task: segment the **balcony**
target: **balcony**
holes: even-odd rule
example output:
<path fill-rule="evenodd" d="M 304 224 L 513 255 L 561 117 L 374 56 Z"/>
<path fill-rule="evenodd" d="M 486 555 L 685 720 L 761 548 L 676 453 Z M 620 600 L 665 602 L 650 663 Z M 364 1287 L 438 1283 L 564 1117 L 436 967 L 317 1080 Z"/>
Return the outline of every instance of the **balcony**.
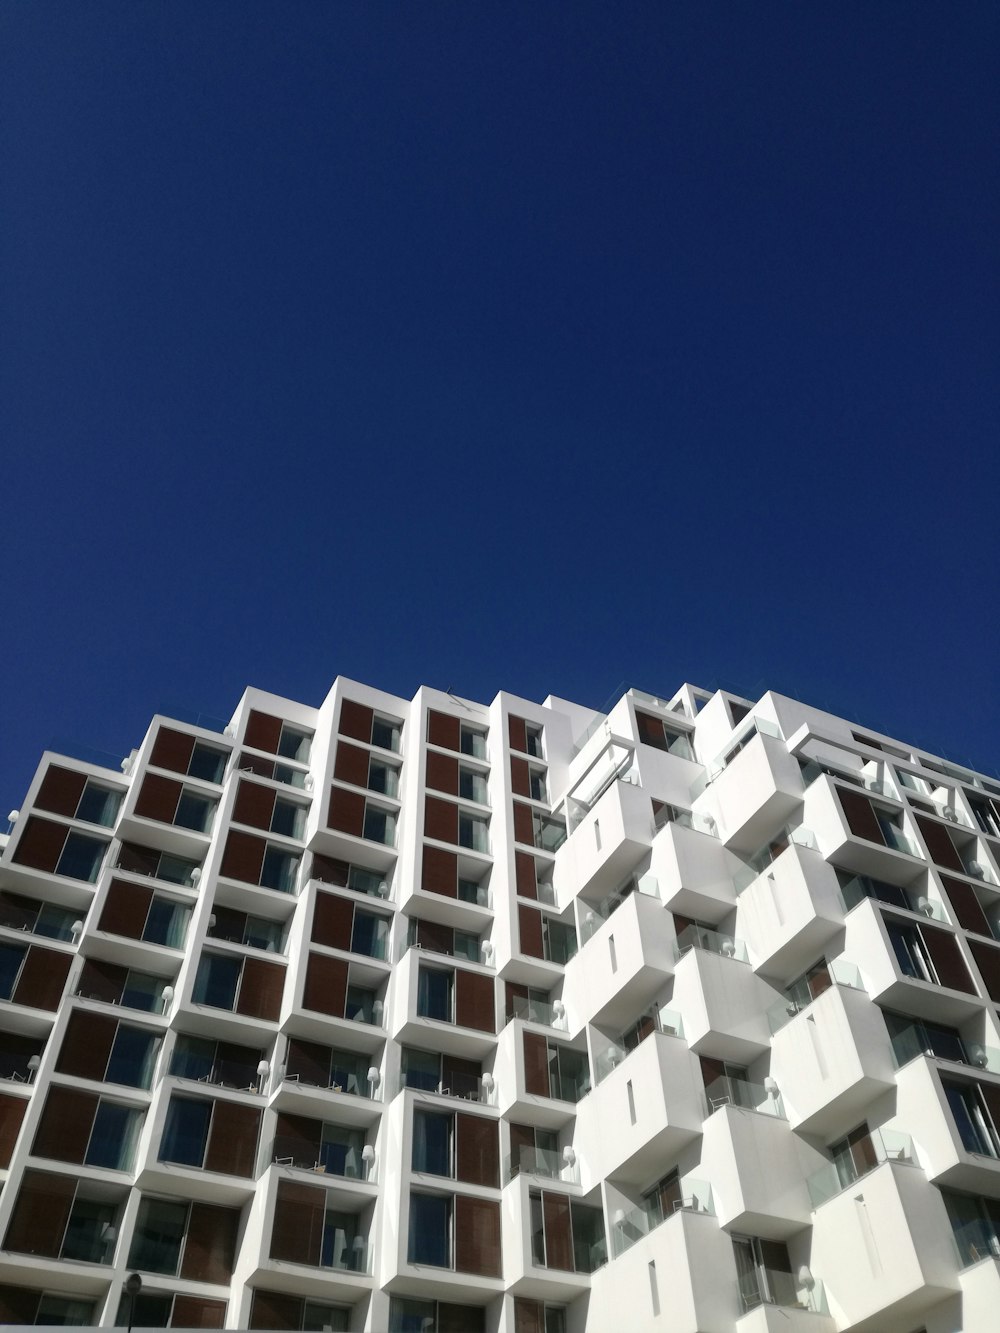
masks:
<path fill-rule="evenodd" d="M 736 1099 L 728 1101 L 711 1100 L 712 1111 L 704 1124 L 701 1159 L 713 1163 L 713 1181 L 719 1225 L 732 1233 L 742 1233 L 773 1241 L 786 1241 L 810 1224 L 810 1202 L 802 1177 L 797 1143 L 787 1120 L 781 1116 L 781 1100 L 776 1088 L 769 1090 L 729 1079 Z M 755 1103 L 752 1108 L 740 1105 L 739 1099 Z M 709 1090 L 709 1096 L 722 1090 L 715 1084 Z"/>
<path fill-rule="evenodd" d="M 920 1161 L 928 1180 L 935 1185 L 1000 1199 L 1000 1079 L 924 1055 L 911 1061 L 897 1073 L 897 1114 L 905 1119 L 920 1149 Z"/>
<path fill-rule="evenodd" d="M 683 1023 L 680 1013 L 653 1006 L 644 1014 L 625 1032 L 600 1051 L 596 1051 L 597 1040 L 595 1035 L 595 1051 L 594 1062 L 595 1084 L 601 1083 L 646 1038 L 656 1032 L 679 1038 L 683 1038 Z"/>
<path fill-rule="evenodd" d="M 569 1148 L 564 1151 L 545 1149 L 525 1145 L 505 1159 L 503 1179 L 505 1185 L 520 1175 L 528 1175 L 559 1181 L 565 1184 L 580 1185 L 580 1170 L 574 1154 Z"/>
<path fill-rule="evenodd" d="M 672 1002 L 683 1014 L 687 1039 L 694 1050 L 746 1066 L 767 1050 L 770 1041 L 764 1010 L 775 992 L 747 965 L 745 944 L 733 937 L 695 927 L 683 931 L 677 941 L 678 960 L 674 967 L 674 990 Z"/>
<path fill-rule="evenodd" d="M 648 892 L 640 891 L 631 894 L 618 904 L 607 920 L 597 920 L 593 933 L 566 969 L 563 993 L 567 1010 L 583 1019 L 614 1028 L 624 1028 L 637 1011 L 650 1004 L 662 988 L 674 965 L 662 904 Z"/>
<path fill-rule="evenodd" d="M 801 807 L 804 789 L 798 763 L 788 752 L 784 743 L 772 725 L 759 720 L 756 731 L 730 749 L 717 764 L 725 764 L 712 783 L 709 794 L 699 800 L 699 810 L 704 814 L 710 813 L 718 820 L 720 840 L 731 850 L 741 854 L 753 852 L 789 820 Z"/>
<path fill-rule="evenodd" d="M 913 1145 L 910 1135 L 887 1129 L 875 1129 L 853 1142 L 835 1159 L 807 1177 L 806 1184 L 811 1204 L 814 1210 L 888 1161 L 914 1164 Z"/>
<path fill-rule="evenodd" d="M 767 1268 L 762 1265 L 756 1265 L 740 1276 L 738 1283 L 739 1301 L 744 1314 L 735 1324 L 740 1333 L 779 1333 L 816 1333 L 825 1326 L 831 1333 L 836 1326 L 830 1315 L 823 1283 L 809 1276 Z M 816 1315 L 826 1316 L 822 1323 L 817 1324 Z"/>
<path fill-rule="evenodd" d="M 636 865 L 651 843 L 653 834 L 652 809 L 649 794 L 639 787 L 618 779 L 601 797 L 564 844 L 555 866 L 554 885 L 558 902 L 565 902 L 580 894 L 598 897 L 612 892 Z"/>
<path fill-rule="evenodd" d="M 813 782 L 806 792 L 803 819 L 815 835 L 818 847 L 824 859 L 846 870 L 903 887 L 911 884 L 926 872 L 927 864 L 916 844 L 906 832 L 906 817 L 901 804 L 866 795 L 833 781 L 825 774 Z"/>
<path fill-rule="evenodd" d="M 760 974 L 777 979 L 793 976 L 805 969 L 842 930 L 844 913 L 838 894 L 838 884 L 835 872 L 812 848 L 801 840 L 803 830 L 796 830 L 787 846 L 756 874 L 751 867 L 738 892 L 738 924 Z"/>
<path fill-rule="evenodd" d="M 666 1213 L 658 1195 L 655 1199 L 645 1201 L 641 1206 L 627 1211 L 619 1209 L 614 1212 L 611 1232 L 613 1257 L 617 1258 L 681 1210 L 715 1216 L 711 1184 L 686 1177 L 678 1183 L 678 1197 L 673 1200 L 670 1212 Z"/>
<path fill-rule="evenodd" d="M 660 822 L 665 811 L 659 811 L 657 817 L 659 830 L 653 842 L 650 869 L 659 881 L 661 899 L 669 910 L 703 921 L 719 921 L 732 911 L 735 902 L 734 875 L 740 868 L 740 861 L 721 844 L 716 835 L 714 822 L 705 816 L 664 807 L 673 817 Z"/>

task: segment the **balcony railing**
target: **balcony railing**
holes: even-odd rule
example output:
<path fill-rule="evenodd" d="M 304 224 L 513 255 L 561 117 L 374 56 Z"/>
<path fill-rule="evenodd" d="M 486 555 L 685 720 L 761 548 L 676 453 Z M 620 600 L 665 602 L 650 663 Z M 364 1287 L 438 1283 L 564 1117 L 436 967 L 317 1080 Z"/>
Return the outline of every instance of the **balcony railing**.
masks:
<path fill-rule="evenodd" d="M 679 1195 L 672 1202 L 671 1212 L 667 1212 L 659 1201 L 648 1200 L 638 1207 L 628 1211 L 618 1209 L 613 1216 L 611 1231 L 613 1253 L 616 1258 L 623 1253 L 678 1212 L 683 1211 L 714 1215 L 714 1210 L 711 1186 L 707 1183 L 685 1177 L 678 1185 Z"/>
<path fill-rule="evenodd" d="M 777 837 L 771 840 L 764 849 L 744 863 L 743 867 L 734 874 L 733 879 L 734 889 L 737 896 L 742 893 L 784 853 L 791 844 L 814 851 L 818 849 L 815 837 L 811 830 L 802 826 L 787 828 Z"/>
<path fill-rule="evenodd" d="M 953 1223 L 953 1238 L 958 1258 L 959 1269 L 964 1269 L 987 1258 L 1000 1259 L 1000 1239 L 993 1224 L 985 1219 L 976 1218 L 958 1226 Z"/>
<path fill-rule="evenodd" d="M 558 1001 L 550 1003 L 521 996 L 512 996 L 506 1014 L 506 1023 L 516 1018 L 564 1030 L 568 1029 L 564 1006 Z"/>
<path fill-rule="evenodd" d="M 941 903 L 937 900 L 924 895 L 916 895 L 903 888 L 876 880 L 866 876 L 856 875 L 844 883 L 840 890 L 841 903 L 847 913 L 865 900 L 870 898 L 883 903 L 919 913 L 932 919 L 947 922 L 948 918 Z"/>
<path fill-rule="evenodd" d="M 887 1161 L 913 1162 L 912 1140 L 909 1135 L 886 1129 L 875 1129 L 852 1144 L 835 1159 L 807 1177 L 806 1184 L 812 1207 L 815 1209 Z"/>
<path fill-rule="evenodd" d="M 580 940 L 581 944 L 589 940 L 616 911 L 635 893 L 658 900 L 660 896 L 658 882 L 655 876 L 648 873 L 634 879 L 622 889 L 607 897 L 598 905 L 588 906 L 581 916 Z"/>
<path fill-rule="evenodd" d="M 817 975 L 806 986 L 786 991 L 783 999 L 768 1008 L 767 1015 L 770 1030 L 773 1035 L 835 984 L 863 992 L 864 988 L 858 967 L 841 959 L 834 959 L 826 965 L 825 971 Z"/>
<path fill-rule="evenodd" d="M 1000 1074 L 1000 1049 L 985 1046 L 975 1042 L 964 1043 L 958 1035 L 946 1043 L 916 1024 L 890 1034 L 894 1067 L 899 1068 L 921 1055 Z M 935 1049 L 935 1041 L 941 1049 Z"/>
<path fill-rule="evenodd" d="M 825 1315 L 828 1310 L 823 1284 L 810 1276 L 806 1282 L 801 1277 L 789 1272 L 767 1268 L 762 1265 L 756 1265 L 740 1276 L 738 1284 L 742 1307 L 745 1314 L 763 1304 L 769 1304 L 784 1308 L 806 1310 Z"/>
<path fill-rule="evenodd" d="M 521 1174 L 529 1174 L 574 1184 L 580 1184 L 580 1171 L 575 1156 L 566 1157 L 560 1150 L 545 1149 L 528 1146 L 522 1146 L 519 1151 L 508 1156 L 505 1161 L 504 1178 L 506 1184 Z"/>
<path fill-rule="evenodd" d="M 762 1085 L 748 1080 L 729 1076 L 723 1076 L 710 1083 L 705 1091 L 708 1113 L 712 1114 L 723 1106 L 729 1105 L 785 1119 L 780 1093 L 772 1079 Z"/>
<path fill-rule="evenodd" d="M 683 1037 L 683 1020 L 679 1012 L 653 1007 L 635 1024 L 615 1041 L 594 1056 L 595 1085 L 600 1083 L 616 1068 L 650 1035 L 656 1032 L 678 1037 Z"/>
<path fill-rule="evenodd" d="M 781 733 L 776 725 L 765 719 L 754 717 L 752 725 L 738 740 L 734 741 L 712 761 L 706 767 L 704 774 L 694 781 L 690 789 L 690 797 L 692 801 L 713 783 L 746 746 L 758 735 L 781 739 Z"/>
<path fill-rule="evenodd" d="M 743 962 L 748 962 L 746 946 L 742 941 L 720 932 L 693 924 L 683 929 L 674 943 L 674 959 L 678 960 L 693 948 L 699 949 Z"/>

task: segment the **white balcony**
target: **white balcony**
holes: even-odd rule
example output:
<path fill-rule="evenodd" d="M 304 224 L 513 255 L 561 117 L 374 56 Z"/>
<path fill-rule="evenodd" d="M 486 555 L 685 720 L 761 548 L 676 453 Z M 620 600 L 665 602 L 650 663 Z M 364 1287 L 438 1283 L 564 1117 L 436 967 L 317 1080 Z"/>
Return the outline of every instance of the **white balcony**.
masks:
<path fill-rule="evenodd" d="M 806 790 L 803 821 L 813 832 L 822 856 L 842 868 L 903 887 L 912 883 L 926 872 L 927 866 L 916 844 L 912 842 L 904 830 L 884 832 L 880 829 L 878 842 L 852 833 L 837 793 L 838 787 L 826 774 L 815 779 Z M 883 801 L 884 805 L 902 811 L 900 803 Z M 859 795 L 867 795 L 859 787 Z M 887 836 L 892 839 L 891 843 L 884 840 Z"/>
<path fill-rule="evenodd" d="M 663 826 L 654 838 L 650 870 L 659 882 L 662 901 L 669 910 L 701 921 L 716 923 L 732 910 L 735 902 L 733 876 L 740 868 L 740 861 L 725 849 L 716 836 L 709 832 L 672 820 Z"/>
<path fill-rule="evenodd" d="M 671 1007 L 682 1012 L 687 1040 L 694 1050 L 746 1066 L 768 1049 L 770 1038 L 765 1011 L 774 998 L 774 991 L 737 955 L 742 949 L 740 941 L 730 940 L 733 956 L 697 946 L 689 948 L 675 964 L 675 981 Z"/>
<path fill-rule="evenodd" d="M 568 1011 L 584 1021 L 621 1028 L 661 990 L 674 965 L 666 913 L 659 899 L 644 892 L 634 892 L 604 921 L 595 923 L 597 928 L 566 967 L 563 997 Z"/>
<path fill-rule="evenodd" d="M 739 853 L 753 853 L 801 808 L 804 790 L 798 763 L 788 752 L 780 737 L 757 733 L 718 775 L 698 803 L 698 810 L 714 814 L 719 826 L 719 836 L 728 848 Z"/>
<path fill-rule="evenodd" d="M 977 1083 L 989 1086 L 990 1095 L 1000 1101 L 1000 1078 L 985 1071 L 923 1055 L 906 1064 L 897 1074 L 897 1113 L 900 1124 L 905 1123 L 919 1151 L 919 1159 L 928 1179 L 936 1185 L 1000 1199 L 1000 1146 L 990 1132 L 984 1114 L 974 1115 L 964 1129 L 970 1141 L 964 1141 L 943 1085 L 968 1086 Z"/>
<path fill-rule="evenodd" d="M 653 834 L 652 805 L 648 792 L 628 782 L 617 780 L 604 793 L 559 850 L 556 858 L 553 881 L 558 903 L 565 903 L 582 892 L 594 898 L 613 891 L 636 865 L 651 843 Z"/>
<path fill-rule="evenodd" d="M 799 1144 L 787 1121 L 775 1115 L 730 1104 L 717 1108 L 703 1126 L 702 1171 L 710 1175 L 719 1223 L 731 1232 L 741 1232 L 771 1240 L 784 1240 L 810 1223 L 810 1204 L 797 1148 Z"/>
<path fill-rule="evenodd" d="M 746 943 L 752 960 L 760 974 L 780 981 L 787 981 L 799 974 L 815 960 L 843 926 L 844 915 L 836 874 L 815 850 L 792 842 L 738 897 L 737 930 Z"/>

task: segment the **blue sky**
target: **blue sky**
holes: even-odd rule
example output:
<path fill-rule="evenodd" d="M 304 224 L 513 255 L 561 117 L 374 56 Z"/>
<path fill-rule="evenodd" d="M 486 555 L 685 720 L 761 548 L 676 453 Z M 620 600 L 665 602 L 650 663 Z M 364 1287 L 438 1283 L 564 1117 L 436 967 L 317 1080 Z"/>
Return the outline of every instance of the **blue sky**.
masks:
<path fill-rule="evenodd" d="M 18 804 L 40 751 L 58 736 L 124 755 L 157 709 L 181 706 L 227 716 L 247 683 L 317 704 L 338 673 L 408 695 L 424 682 L 488 701 L 500 687 L 537 699 L 550 691 L 600 706 L 622 680 L 667 693 L 684 680 L 783 690 L 992 770 L 998 761 L 997 625 L 998 114 L 1000 11 L 994 3 L 764 4 L 525 2 L 33 2 L 0 8 L 0 433 L 7 462 L 2 536 L 6 578 L 0 765 L 10 805 Z"/>

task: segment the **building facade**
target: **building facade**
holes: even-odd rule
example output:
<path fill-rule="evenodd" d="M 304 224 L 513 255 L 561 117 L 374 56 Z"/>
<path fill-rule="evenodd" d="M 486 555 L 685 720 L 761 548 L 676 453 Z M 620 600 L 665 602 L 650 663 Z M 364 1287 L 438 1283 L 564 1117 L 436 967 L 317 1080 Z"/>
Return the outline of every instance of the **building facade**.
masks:
<path fill-rule="evenodd" d="M 606 716 L 552 696 L 540 705 L 502 694 L 485 706 L 425 688 L 409 701 L 340 679 L 319 709 L 248 689 L 229 723 L 207 726 L 159 716 L 119 769 L 46 752 L 0 854 L 0 1322 L 13 1323 L 460 1333 L 987 1333 L 1000 1315 L 1000 783 L 777 694 L 753 701 L 685 686 L 667 700 L 630 689 Z"/>

